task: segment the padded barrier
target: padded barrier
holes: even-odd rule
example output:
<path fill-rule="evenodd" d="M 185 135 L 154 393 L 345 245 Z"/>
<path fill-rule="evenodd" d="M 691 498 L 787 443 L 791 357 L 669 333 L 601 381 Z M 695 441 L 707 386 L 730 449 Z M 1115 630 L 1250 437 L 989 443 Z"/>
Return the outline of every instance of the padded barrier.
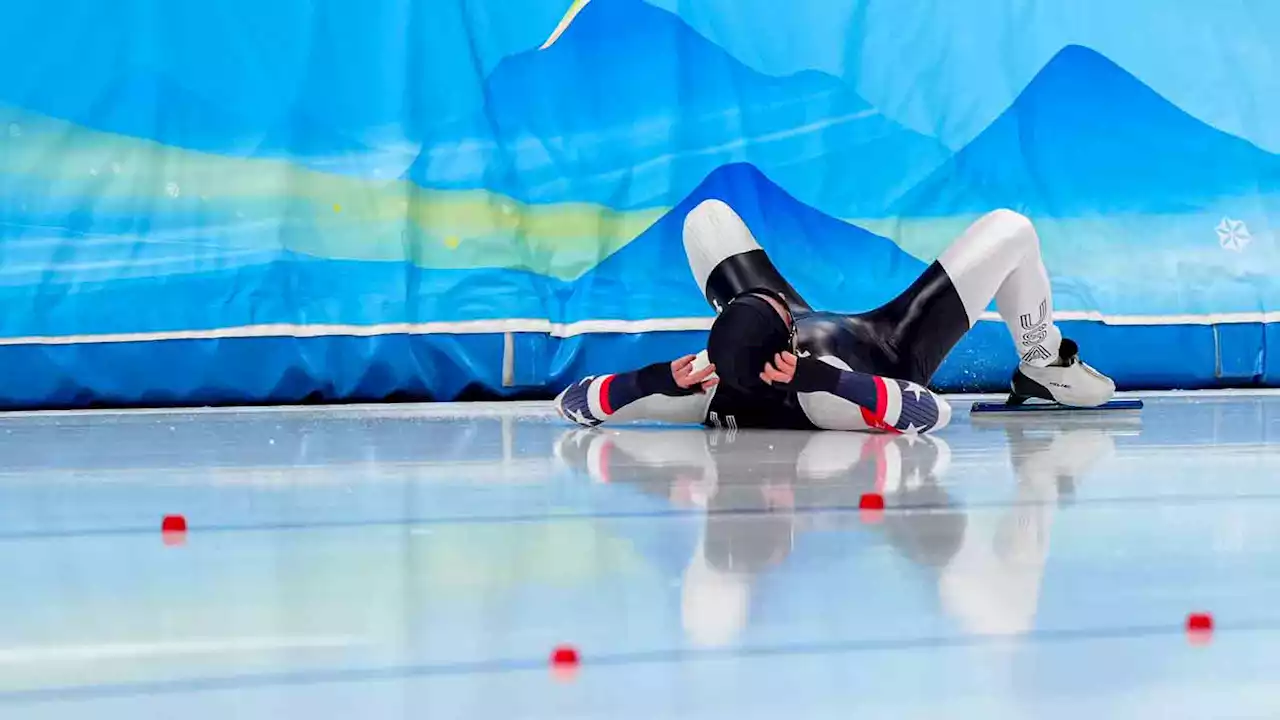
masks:
<path fill-rule="evenodd" d="M 248 403 L 358 402 L 389 400 L 447 400 L 546 396 L 578 377 L 635 367 L 701 350 L 705 331 L 636 333 L 587 334 L 562 339 L 531 333 L 514 333 L 510 344 L 502 334 L 458 335 L 391 335 L 378 337 L 254 338 L 0 347 L 0 367 L 22 370 L 0 374 L 0 405 L 7 409 L 243 404 Z M 1280 384 L 1280 362 L 1264 348 L 1280 341 L 1280 326 L 1266 325 L 1120 327 L 1069 320 L 1061 324 L 1065 334 L 1080 341 L 1086 360 L 1119 379 L 1123 387 L 1188 389 Z M 959 344 L 937 374 L 933 386 L 944 391 L 1003 391 L 1016 361 L 1003 323 L 983 321 Z M 503 383 L 504 351 L 510 349 L 509 375 Z"/>

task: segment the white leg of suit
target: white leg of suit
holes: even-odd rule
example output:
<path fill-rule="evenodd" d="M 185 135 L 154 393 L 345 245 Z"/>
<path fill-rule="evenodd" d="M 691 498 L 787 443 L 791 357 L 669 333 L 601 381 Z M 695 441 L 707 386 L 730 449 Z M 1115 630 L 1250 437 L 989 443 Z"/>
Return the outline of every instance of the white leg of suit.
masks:
<path fill-rule="evenodd" d="M 979 219 L 943 252 L 939 259 L 960 296 L 972 327 L 994 297 L 999 313 L 1010 331 L 1022 361 L 1043 367 L 1057 359 L 1062 335 L 1053 321 L 1053 302 L 1048 276 L 1041 258 L 1039 238 L 1029 218 L 1009 210 L 997 210 Z"/>
<path fill-rule="evenodd" d="M 701 292 L 706 295 L 708 279 L 717 265 L 728 257 L 760 249 L 761 247 L 745 223 L 730 206 L 721 200 L 709 199 L 700 203 L 686 216 L 683 229 L 683 241 L 690 269 Z"/>

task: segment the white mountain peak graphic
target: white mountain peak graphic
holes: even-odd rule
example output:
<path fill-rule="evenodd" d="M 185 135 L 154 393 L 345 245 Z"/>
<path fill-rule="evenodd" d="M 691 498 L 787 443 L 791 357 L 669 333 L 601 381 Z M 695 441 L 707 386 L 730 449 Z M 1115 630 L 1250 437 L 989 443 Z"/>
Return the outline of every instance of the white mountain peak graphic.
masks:
<path fill-rule="evenodd" d="M 557 26 L 552 33 L 539 49 L 544 50 L 552 46 L 568 28 L 579 13 L 588 5 L 591 0 L 574 0 L 572 4 Z"/>

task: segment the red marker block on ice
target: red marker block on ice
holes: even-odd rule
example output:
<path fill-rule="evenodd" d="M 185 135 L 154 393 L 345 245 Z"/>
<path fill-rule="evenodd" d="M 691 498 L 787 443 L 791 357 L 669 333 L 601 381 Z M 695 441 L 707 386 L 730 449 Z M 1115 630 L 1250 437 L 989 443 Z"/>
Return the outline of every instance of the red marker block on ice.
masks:
<path fill-rule="evenodd" d="M 1186 630 L 1190 643 L 1197 645 L 1203 645 L 1211 642 L 1214 626 L 1213 616 L 1206 612 L 1196 612 L 1188 615 L 1186 622 Z"/>
<path fill-rule="evenodd" d="M 878 493 L 866 493 L 861 496 L 859 500 L 859 512 L 861 520 L 865 523 L 870 524 L 879 524 L 883 519 L 885 504 L 884 497 Z"/>
<path fill-rule="evenodd" d="M 558 680 L 571 680 L 575 677 L 580 664 L 580 657 L 576 648 L 569 645 L 562 645 L 557 647 L 551 652 L 550 661 L 552 673 Z"/>
<path fill-rule="evenodd" d="M 165 545 L 170 546 L 175 546 L 184 544 L 186 540 L 187 526 L 187 522 L 184 516 L 180 515 L 170 515 L 164 517 L 162 523 L 162 539 Z"/>

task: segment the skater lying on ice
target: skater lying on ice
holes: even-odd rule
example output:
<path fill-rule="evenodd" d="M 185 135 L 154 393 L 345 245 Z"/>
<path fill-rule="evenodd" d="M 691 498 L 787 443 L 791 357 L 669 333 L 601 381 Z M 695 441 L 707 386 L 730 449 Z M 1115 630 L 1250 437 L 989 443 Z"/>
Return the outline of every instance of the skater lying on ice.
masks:
<path fill-rule="evenodd" d="M 921 433 L 945 428 L 952 415 L 947 401 L 924 388 L 943 360 L 994 298 L 1022 359 L 1012 378 L 1011 403 L 1034 397 L 1073 407 L 1095 407 L 1110 401 L 1115 384 L 1079 359 L 1076 343 L 1063 337 L 1054 323 L 1051 290 L 1034 227 L 1026 217 L 1008 210 L 993 211 L 972 225 L 907 289 L 887 304 L 865 313 L 847 315 L 813 310 L 778 272 L 739 216 L 721 200 L 706 200 L 689 213 L 684 224 L 683 239 L 690 267 L 706 298 L 717 311 L 705 352 L 629 372 L 586 378 L 566 388 L 555 401 L 560 414 L 579 425 L 594 426 L 609 420 L 646 420 L 736 428 L 858 430 Z"/>

